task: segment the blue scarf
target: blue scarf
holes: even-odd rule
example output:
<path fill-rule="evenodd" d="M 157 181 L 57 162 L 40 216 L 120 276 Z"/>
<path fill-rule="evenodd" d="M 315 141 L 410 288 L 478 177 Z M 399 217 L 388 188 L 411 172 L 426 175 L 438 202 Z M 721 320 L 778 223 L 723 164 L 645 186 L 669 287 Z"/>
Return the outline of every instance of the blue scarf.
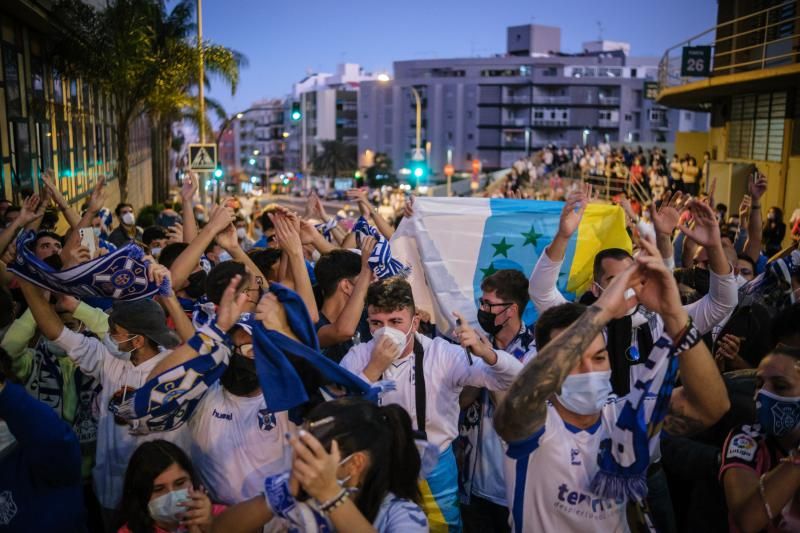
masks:
<path fill-rule="evenodd" d="M 655 344 L 643 365 L 648 369 L 632 386 L 629 394 L 624 397 L 624 404 L 609 437 L 601 442 L 598 454 L 598 471 L 591 483 L 591 490 L 595 494 L 606 499 L 643 501 L 647 494 L 647 470 L 650 464 L 650 441 L 659 437 L 663 420 L 667 413 L 678 370 L 677 348 L 665 337 L 661 337 Z M 654 397 L 655 404 L 648 419 L 646 405 Z"/>
<path fill-rule="evenodd" d="M 8 270 L 28 281 L 45 289 L 80 297 L 89 297 L 112 298 L 116 300 L 136 300 L 162 294 L 169 290 L 169 284 L 166 279 L 160 287 L 147 279 L 147 262 L 143 261 L 144 253 L 140 247 L 132 243 L 122 247 L 115 251 L 70 268 L 58 271 L 38 258 L 29 246 L 36 239 L 36 233 L 32 230 L 23 230 L 16 240 L 17 255 L 16 260 L 8 266 Z"/>
<path fill-rule="evenodd" d="M 316 332 L 306 307 L 301 298 L 293 291 L 276 283 L 271 283 L 269 289 L 283 305 L 287 316 L 287 320 L 299 342 L 277 331 L 266 329 L 260 321 L 252 320 L 253 344 L 258 377 L 268 408 L 271 412 L 289 411 L 289 419 L 296 423 L 300 422 L 311 397 L 317 397 L 319 388 L 324 390 L 328 384 L 345 389 L 350 395 L 361 395 L 376 402 L 381 387 L 372 387 L 360 378 L 321 354 Z"/>
<path fill-rule="evenodd" d="M 340 218 L 338 215 L 329 218 L 328 221 L 320 223 L 315 225 L 315 227 L 323 236 L 328 242 L 333 242 L 333 238 L 332 231 L 338 224 Z"/>
<path fill-rule="evenodd" d="M 370 257 L 369 262 L 373 271 L 379 279 L 382 279 L 398 275 L 407 276 L 410 272 L 410 267 L 407 267 L 397 260 L 392 258 L 390 246 L 388 240 L 374 227 L 369 225 L 366 219 L 362 216 L 355 223 L 353 230 L 356 234 L 358 246 L 360 246 L 362 236 L 371 236 L 375 238 L 377 243 Z"/>

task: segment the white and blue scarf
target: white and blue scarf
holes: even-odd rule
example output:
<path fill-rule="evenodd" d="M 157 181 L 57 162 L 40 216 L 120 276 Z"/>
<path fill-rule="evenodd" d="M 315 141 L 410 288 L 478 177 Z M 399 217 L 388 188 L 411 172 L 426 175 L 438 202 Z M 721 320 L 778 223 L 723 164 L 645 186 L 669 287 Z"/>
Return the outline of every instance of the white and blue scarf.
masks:
<path fill-rule="evenodd" d="M 651 462 L 650 444 L 653 439 L 658 439 L 664 419 L 667 413 L 678 370 L 678 354 L 682 349 L 673 345 L 667 337 L 660 337 L 642 365 L 648 370 L 632 385 L 630 393 L 624 397 L 624 403 L 609 437 L 601 442 L 598 454 L 598 471 L 591 483 L 591 491 L 602 498 L 621 499 L 642 502 L 647 494 L 647 470 Z M 646 400 L 656 401 L 648 418 Z M 696 329 L 692 328 L 689 335 L 698 335 Z M 683 345 L 692 340 L 683 339 Z"/>
<path fill-rule="evenodd" d="M 135 300 L 151 297 L 157 294 L 165 294 L 169 289 L 169 282 L 165 279 L 161 287 L 149 281 L 147 272 L 148 262 L 143 260 L 144 252 L 140 247 L 132 243 L 122 247 L 108 254 L 70 268 L 59 271 L 38 258 L 29 246 L 36 239 L 36 233 L 32 230 L 23 230 L 16 240 L 17 255 L 15 261 L 7 267 L 9 271 L 42 288 L 79 297 L 89 297 L 112 298 L 116 300 Z"/>
<path fill-rule="evenodd" d="M 398 275 L 407 276 L 410 272 L 410 268 L 404 265 L 396 259 L 392 258 L 390 246 L 388 240 L 374 227 L 368 224 L 367 220 L 362 216 L 356 222 L 352 230 L 356 235 L 358 245 L 361 246 L 361 238 L 364 236 L 371 236 L 375 238 L 377 242 L 370 257 L 369 262 L 373 271 L 379 279 L 382 279 Z"/>

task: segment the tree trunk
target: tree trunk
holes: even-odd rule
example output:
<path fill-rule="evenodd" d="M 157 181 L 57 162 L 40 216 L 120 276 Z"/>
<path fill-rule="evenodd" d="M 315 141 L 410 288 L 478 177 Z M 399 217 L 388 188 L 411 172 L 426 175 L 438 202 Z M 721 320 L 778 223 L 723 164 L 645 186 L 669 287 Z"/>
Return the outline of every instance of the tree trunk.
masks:
<path fill-rule="evenodd" d="M 129 148 L 129 123 L 128 116 L 120 113 L 117 117 L 116 132 L 117 130 L 117 170 L 118 182 L 120 193 L 120 202 L 123 203 L 127 202 L 128 194 Z"/>
<path fill-rule="evenodd" d="M 173 177 L 171 165 L 172 141 L 172 125 L 171 121 L 162 121 L 160 131 L 163 149 L 163 158 L 162 173 L 163 179 L 162 186 L 162 190 L 164 197 L 164 201 L 168 200 Z"/>

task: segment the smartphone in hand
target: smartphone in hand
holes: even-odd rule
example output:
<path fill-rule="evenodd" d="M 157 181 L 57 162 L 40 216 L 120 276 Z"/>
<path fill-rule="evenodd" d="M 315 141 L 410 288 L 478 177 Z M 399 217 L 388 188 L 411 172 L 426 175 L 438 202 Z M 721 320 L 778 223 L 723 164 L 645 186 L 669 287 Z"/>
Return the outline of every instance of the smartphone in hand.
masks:
<path fill-rule="evenodd" d="M 80 228 L 79 233 L 82 247 L 86 247 L 90 251 L 90 256 L 93 260 L 97 255 L 97 247 L 95 241 L 95 237 L 94 232 L 92 228 Z"/>

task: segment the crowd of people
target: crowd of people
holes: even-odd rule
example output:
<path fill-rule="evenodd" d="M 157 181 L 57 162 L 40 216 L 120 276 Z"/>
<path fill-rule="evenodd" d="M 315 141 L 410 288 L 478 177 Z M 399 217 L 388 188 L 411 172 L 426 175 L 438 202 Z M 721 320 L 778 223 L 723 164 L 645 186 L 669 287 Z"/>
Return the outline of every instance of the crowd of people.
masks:
<path fill-rule="evenodd" d="M 360 210 L 358 218 L 329 213 L 319 197 L 311 193 L 301 214 L 286 205 L 233 196 L 211 207 L 198 202 L 196 177 L 187 173 L 175 203 L 138 212 L 130 203 L 108 207 L 102 178 L 79 211 L 62 197 L 50 173 L 44 174 L 42 191 L 17 206 L 0 201 L 0 474 L 0 531 L 186 532 L 319 531 L 365 532 L 468 531 L 798 531 L 800 521 L 800 248 L 784 245 L 785 228 L 775 207 L 761 220 L 766 178 L 754 171 L 737 214 L 699 193 L 705 165 L 668 163 L 666 154 L 614 154 L 601 147 L 568 154 L 586 172 L 627 172 L 644 187 L 640 198 L 621 200 L 634 250 L 601 249 L 594 258 L 590 289 L 571 302 L 557 290 L 563 263 L 588 204 L 598 201 L 590 183 L 566 189 L 557 231 L 528 276 L 517 270 L 498 270 L 483 278 L 476 299 L 478 329 L 456 312 L 452 331 L 432 322 L 431 310 L 417 306 L 405 266 L 391 255 L 390 241 L 401 219 L 415 217 L 413 196 L 402 207 L 360 188 L 347 193 Z M 525 324 L 522 313 L 532 304 L 537 312 L 536 324 Z"/>

